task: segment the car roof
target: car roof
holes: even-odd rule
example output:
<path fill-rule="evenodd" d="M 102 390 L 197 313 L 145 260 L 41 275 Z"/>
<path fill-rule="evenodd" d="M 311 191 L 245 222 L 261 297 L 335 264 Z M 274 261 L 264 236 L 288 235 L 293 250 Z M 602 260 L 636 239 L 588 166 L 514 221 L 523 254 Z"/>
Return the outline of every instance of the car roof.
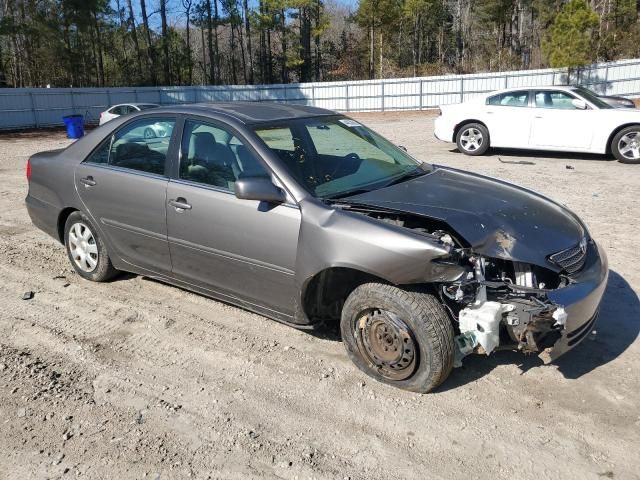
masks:
<path fill-rule="evenodd" d="M 276 122 L 294 119 L 333 116 L 338 115 L 337 112 L 316 107 L 278 103 L 252 102 L 216 102 L 214 103 L 200 103 L 169 106 L 163 106 L 158 110 L 153 111 L 157 113 L 176 113 L 197 115 L 220 114 L 230 117 L 244 124 L 251 124 Z"/>
<path fill-rule="evenodd" d="M 487 96 L 491 96 L 499 94 L 520 91 L 543 90 L 569 91 L 577 87 L 572 86 L 545 85 L 540 85 L 536 86 L 526 86 L 512 87 L 504 89 L 498 90 L 493 91 L 486 94 Z"/>

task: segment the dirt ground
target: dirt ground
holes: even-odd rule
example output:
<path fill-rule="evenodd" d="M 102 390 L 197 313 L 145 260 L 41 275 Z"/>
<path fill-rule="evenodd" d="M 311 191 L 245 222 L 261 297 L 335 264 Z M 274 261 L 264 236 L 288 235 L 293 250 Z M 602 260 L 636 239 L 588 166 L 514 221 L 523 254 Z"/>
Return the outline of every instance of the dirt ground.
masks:
<path fill-rule="evenodd" d="M 373 382 L 351 364 L 334 332 L 312 336 L 259 316 L 149 279 L 128 275 L 106 284 L 89 283 L 74 274 L 62 246 L 32 226 L 25 208 L 25 161 L 31 153 L 69 144 L 61 133 L 29 133 L 0 137 L 0 479 L 57 478 L 139 478 L 428 479 L 560 479 L 640 479 L 640 321 L 638 249 L 640 230 L 640 166 L 623 165 L 599 156 L 553 155 L 500 151 L 483 158 L 466 158 L 432 136 L 433 113 L 354 114 L 420 159 L 489 174 L 530 187 L 563 202 L 580 215 L 609 255 L 611 275 L 596 333 L 554 365 L 543 366 L 537 357 L 504 352 L 488 357 L 468 357 L 443 386 L 428 396 L 408 393 Z M 26 291 L 35 292 L 32 300 L 21 299 Z"/>

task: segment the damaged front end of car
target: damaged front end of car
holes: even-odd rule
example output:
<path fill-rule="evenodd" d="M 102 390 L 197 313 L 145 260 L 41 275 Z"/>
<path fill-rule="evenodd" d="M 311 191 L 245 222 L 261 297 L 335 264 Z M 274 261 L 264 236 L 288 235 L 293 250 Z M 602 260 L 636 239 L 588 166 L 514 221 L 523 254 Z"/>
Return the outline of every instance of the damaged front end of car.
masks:
<path fill-rule="evenodd" d="M 606 256 L 586 234 L 574 246 L 558 252 L 549 252 L 541 257 L 546 261 L 544 266 L 509 258 L 508 250 L 502 249 L 502 258 L 487 256 L 478 250 L 498 251 L 493 247 L 473 247 L 444 221 L 377 208 L 352 206 L 348 210 L 358 212 L 381 221 L 422 233 L 445 249 L 448 253 L 430 261 L 444 267 L 460 267 L 460 276 L 452 281 L 431 283 L 451 317 L 457 334 L 455 366 L 461 366 L 463 358 L 471 353 L 488 354 L 500 350 L 518 350 L 524 353 L 537 353 L 546 364 L 576 345 L 590 333 L 596 320 L 599 306 L 606 284 L 608 274 Z M 503 231 L 496 238 L 509 238 Z"/>
<path fill-rule="evenodd" d="M 548 292 L 569 285 L 571 279 L 540 267 L 518 262 L 484 257 L 464 249 L 453 249 L 452 256 L 438 261 L 455 261 L 466 266 L 467 271 L 457 282 L 439 285 L 439 296 L 456 322 L 460 333 L 456 338 L 456 366 L 460 365 L 463 357 L 473 352 L 489 354 L 498 349 L 516 349 L 528 353 L 540 352 L 553 346 L 560 337 L 567 321 L 567 313 L 563 305 L 558 304 L 549 299 Z"/>

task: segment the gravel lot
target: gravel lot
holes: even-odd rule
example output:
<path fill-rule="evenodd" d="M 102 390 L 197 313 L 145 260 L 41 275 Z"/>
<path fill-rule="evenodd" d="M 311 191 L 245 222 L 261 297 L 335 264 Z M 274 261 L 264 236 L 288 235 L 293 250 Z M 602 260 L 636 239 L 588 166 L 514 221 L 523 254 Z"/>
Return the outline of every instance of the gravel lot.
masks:
<path fill-rule="evenodd" d="M 128 275 L 107 284 L 92 284 L 75 275 L 61 246 L 31 225 L 23 202 L 27 189 L 23 170 L 29 154 L 69 144 L 62 133 L 32 133 L 0 136 L 0 475 L 0 479 L 53 478 L 322 478 L 379 479 L 430 478 L 555 479 L 640 478 L 640 341 L 640 271 L 637 264 L 640 229 L 640 166 L 623 165 L 598 156 L 553 155 L 501 151 L 480 159 L 465 157 L 432 137 L 433 113 L 354 114 L 423 160 L 486 173 L 533 188 L 566 204 L 583 218 L 609 255 L 611 275 L 596 334 L 554 365 L 543 366 L 537 357 L 504 352 L 488 357 L 470 357 L 437 392 L 427 395 L 411 394 L 373 382 L 351 365 L 334 332 L 311 336 L 259 316 L 149 279 Z M 33 299 L 22 300 L 25 291 L 34 291 Z"/>

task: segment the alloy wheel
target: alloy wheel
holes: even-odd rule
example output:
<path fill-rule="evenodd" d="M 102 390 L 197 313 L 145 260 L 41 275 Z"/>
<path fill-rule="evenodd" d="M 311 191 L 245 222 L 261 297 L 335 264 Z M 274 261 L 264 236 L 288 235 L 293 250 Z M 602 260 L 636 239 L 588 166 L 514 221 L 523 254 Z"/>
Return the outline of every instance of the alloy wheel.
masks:
<path fill-rule="evenodd" d="M 636 160 L 640 159 L 640 131 L 631 131 L 621 137 L 618 143 L 618 150 L 622 156 L 628 159 L 632 160 Z"/>
<path fill-rule="evenodd" d="M 463 149 L 466 151 L 472 152 L 477 150 L 481 147 L 484 140 L 482 133 L 479 129 L 472 127 L 473 128 L 468 128 L 463 131 L 460 138 L 460 143 Z"/>

